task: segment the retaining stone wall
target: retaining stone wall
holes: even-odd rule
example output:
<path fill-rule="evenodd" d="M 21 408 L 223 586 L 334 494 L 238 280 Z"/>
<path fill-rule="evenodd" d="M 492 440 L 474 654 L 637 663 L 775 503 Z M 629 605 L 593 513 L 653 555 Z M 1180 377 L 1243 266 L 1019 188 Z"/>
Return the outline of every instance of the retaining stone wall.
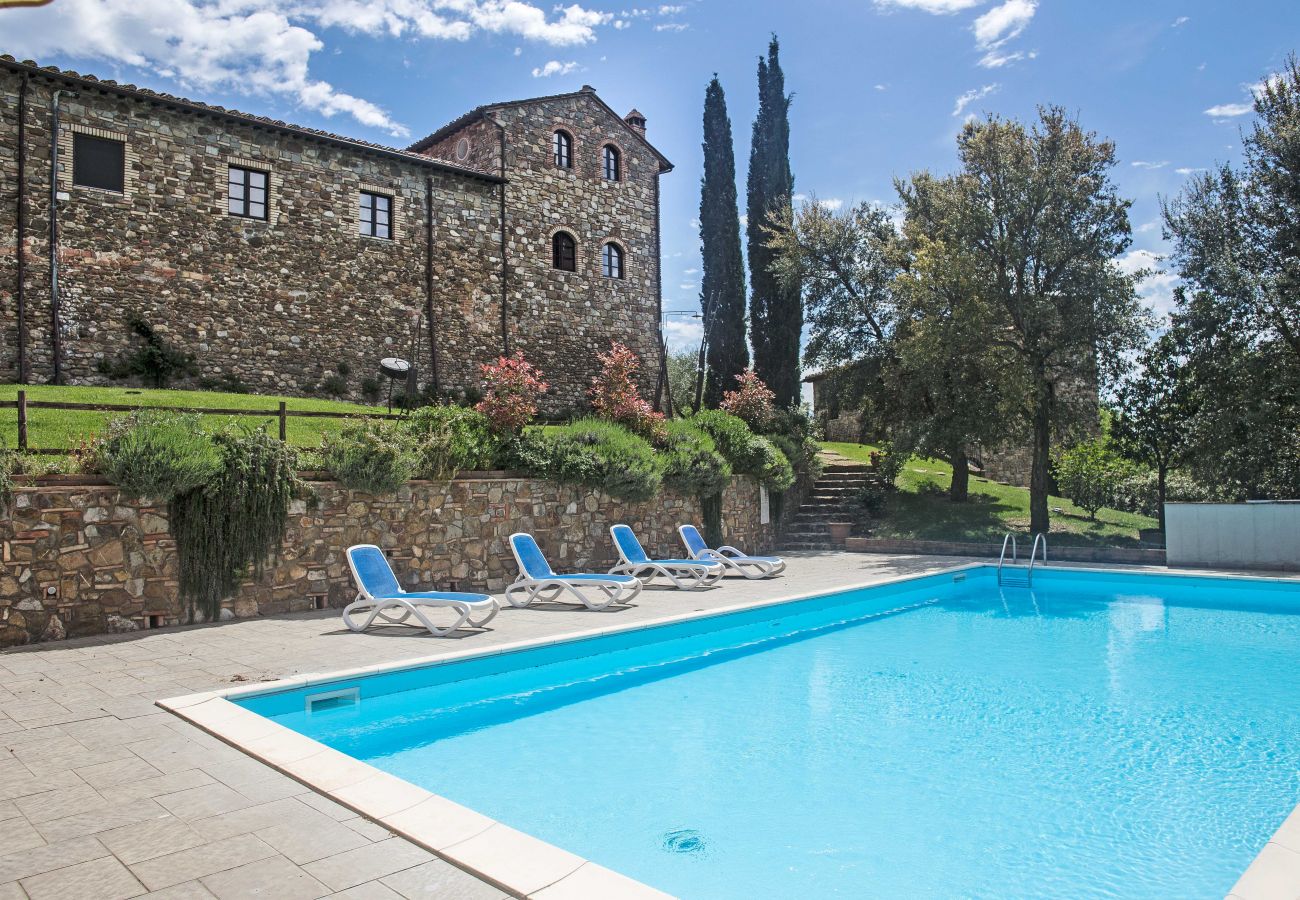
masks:
<path fill-rule="evenodd" d="M 259 580 L 246 582 L 227 605 L 227 617 L 247 617 L 313 609 L 321 596 L 329 607 L 343 607 L 355 597 L 343 551 L 353 543 L 375 543 L 385 550 L 406 587 L 498 591 L 517 575 L 506 541 L 515 530 L 533 532 L 557 571 L 606 570 L 615 560 L 607 528 L 618 521 L 632 524 L 651 554 L 678 557 L 683 553 L 675 529 L 681 521 L 701 522 L 698 499 L 669 493 L 641 504 L 615 500 L 589 489 L 535 479 L 467 476 L 447 482 L 412 482 L 394 495 L 378 497 L 344 489 L 331 482 L 314 483 L 320 504 L 295 503 L 281 552 Z M 16 488 L 9 515 L 0 520 L 0 646 L 186 622 L 185 612 L 176 595 L 177 558 L 165 508 L 127 499 L 113 486 L 50 484 Z M 769 548 L 773 538 L 773 526 L 759 524 L 759 487 L 751 478 L 735 478 L 723 496 L 723 530 L 728 542 L 754 552 Z"/>

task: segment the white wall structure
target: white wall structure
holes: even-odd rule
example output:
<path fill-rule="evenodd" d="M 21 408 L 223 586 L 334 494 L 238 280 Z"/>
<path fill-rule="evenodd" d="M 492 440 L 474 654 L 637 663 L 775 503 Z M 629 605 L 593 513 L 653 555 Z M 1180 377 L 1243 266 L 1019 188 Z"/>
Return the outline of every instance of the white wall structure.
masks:
<path fill-rule="evenodd" d="M 1166 535 L 1167 565 L 1172 566 L 1250 568 L 1300 570 L 1300 501 L 1268 501 L 1240 503 L 1166 503 Z"/>

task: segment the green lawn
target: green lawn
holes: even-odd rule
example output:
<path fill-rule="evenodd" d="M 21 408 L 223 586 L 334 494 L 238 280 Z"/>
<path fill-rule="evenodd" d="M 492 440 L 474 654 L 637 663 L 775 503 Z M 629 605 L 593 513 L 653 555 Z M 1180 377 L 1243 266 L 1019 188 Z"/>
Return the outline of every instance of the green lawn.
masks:
<path fill-rule="evenodd" d="M 359 413 L 383 413 L 387 409 L 337 401 L 201 391 L 30 385 L 26 387 L 28 401 L 49 401 L 94 404 L 113 404 L 271 410 L 283 399 L 289 410 Z M 101 430 L 109 419 L 126 412 L 103 412 L 48 409 L 28 409 L 28 442 L 30 447 L 64 449 L 74 446 L 80 439 Z M 287 438 L 290 444 L 302 447 L 317 447 L 323 433 L 338 431 L 344 420 L 288 417 Z M 17 409 L 0 409 L 0 444 L 13 449 L 17 441 Z M 203 425 L 214 429 L 234 419 L 247 424 L 269 423 L 272 433 L 277 433 L 276 416 L 208 416 Z M 0 385 L 0 401 L 16 401 L 19 385 Z"/>
<path fill-rule="evenodd" d="M 945 494 L 951 482 L 952 466 L 940 460 L 912 458 L 898 478 L 898 492 L 890 500 L 883 519 L 871 525 L 871 535 L 877 537 L 986 542 L 1000 542 L 1007 531 L 1029 534 L 1029 490 L 1000 484 L 982 478 L 970 477 L 969 501 L 961 505 L 950 502 Z M 1090 521 L 1086 513 L 1064 498 L 1050 497 L 1051 540 L 1056 545 L 1135 546 L 1138 542 L 1138 528 L 1157 528 L 1155 518 L 1108 509 L 1099 510 L 1096 521 Z M 875 447 L 848 443 L 827 442 L 821 447 L 866 463 Z"/>

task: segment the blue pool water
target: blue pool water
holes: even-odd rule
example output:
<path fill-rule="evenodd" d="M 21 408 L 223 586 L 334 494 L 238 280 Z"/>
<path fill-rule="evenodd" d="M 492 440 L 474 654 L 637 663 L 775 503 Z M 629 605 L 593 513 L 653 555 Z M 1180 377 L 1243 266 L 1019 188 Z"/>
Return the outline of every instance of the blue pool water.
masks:
<path fill-rule="evenodd" d="M 1033 589 L 999 589 L 991 569 L 981 568 L 628 634 L 245 699 L 243 704 L 313 738 L 520 829 L 685 898 L 892 897 L 1221 898 L 1300 799 L 1300 584 L 1041 569 Z M 361 701 L 306 714 L 306 696 L 356 685 Z"/>

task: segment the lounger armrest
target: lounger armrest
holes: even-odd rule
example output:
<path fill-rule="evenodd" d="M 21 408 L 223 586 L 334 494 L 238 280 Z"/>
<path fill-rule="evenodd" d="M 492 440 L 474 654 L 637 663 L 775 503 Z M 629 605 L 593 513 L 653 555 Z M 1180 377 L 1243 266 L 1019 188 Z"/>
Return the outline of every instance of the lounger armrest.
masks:
<path fill-rule="evenodd" d="M 721 555 L 736 557 L 745 557 L 748 555 L 736 548 L 729 545 L 724 545 L 716 549 Z"/>

